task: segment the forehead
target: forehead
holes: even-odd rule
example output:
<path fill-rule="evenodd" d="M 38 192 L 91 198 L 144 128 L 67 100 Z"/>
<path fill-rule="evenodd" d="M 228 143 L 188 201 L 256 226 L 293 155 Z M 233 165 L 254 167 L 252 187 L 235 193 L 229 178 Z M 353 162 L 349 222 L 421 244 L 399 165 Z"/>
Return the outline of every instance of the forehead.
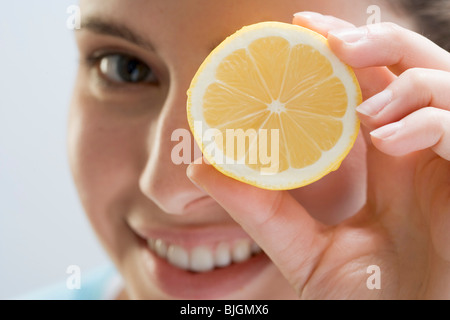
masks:
<path fill-rule="evenodd" d="M 293 13 L 300 11 L 316 11 L 326 14 L 331 14 L 351 21 L 357 24 L 366 20 L 367 1 L 357 0 L 220 0 L 110 0 L 81 0 L 82 18 L 95 16 L 107 21 L 113 21 L 125 24 L 130 28 L 151 37 L 155 42 L 170 41 L 172 37 L 177 41 L 201 39 L 211 41 L 214 37 L 217 42 L 245 25 L 262 21 L 273 20 L 287 22 L 291 22 Z M 370 3 L 376 3 L 381 1 L 373 0 Z"/>
<path fill-rule="evenodd" d="M 90 19 L 94 17 L 105 22 L 113 22 L 125 25 L 130 29 L 146 36 L 156 43 L 165 43 L 175 40 L 179 44 L 185 40 L 192 41 L 201 39 L 210 41 L 215 37 L 221 40 L 244 25 L 265 20 L 275 19 L 289 22 L 292 18 L 293 9 L 278 10 L 274 13 L 277 1 L 267 0 L 228 0 L 222 1 L 212 0 L 109 0 L 81 0 L 82 19 Z"/>
<path fill-rule="evenodd" d="M 178 76 L 180 72 L 193 73 L 210 52 L 227 37 L 244 26 L 263 21 L 277 21 L 291 23 L 294 13 L 301 11 L 313 11 L 335 16 L 359 25 L 365 24 L 369 16 L 367 10 L 370 5 L 379 5 L 382 9 L 383 16 L 388 17 L 390 10 L 385 0 L 238 0 L 93 0 L 81 0 L 81 19 L 99 19 L 103 22 L 117 24 L 125 27 L 154 48 L 158 55 L 172 72 Z"/>

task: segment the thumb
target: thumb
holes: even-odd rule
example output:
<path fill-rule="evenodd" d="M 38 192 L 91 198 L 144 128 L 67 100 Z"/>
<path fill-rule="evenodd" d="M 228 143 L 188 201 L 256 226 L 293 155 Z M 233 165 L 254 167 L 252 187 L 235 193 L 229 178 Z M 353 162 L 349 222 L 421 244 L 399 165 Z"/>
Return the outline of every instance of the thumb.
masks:
<path fill-rule="evenodd" d="M 191 164 L 187 170 L 187 174 L 190 179 L 217 201 L 244 230 L 252 237 L 271 259 L 295 289 L 299 293 L 317 264 L 321 255 L 329 242 L 327 227 L 312 218 L 306 211 L 288 192 L 263 190 L 243 183 L 223 175 L 210 165 L 204 164 Z"/>

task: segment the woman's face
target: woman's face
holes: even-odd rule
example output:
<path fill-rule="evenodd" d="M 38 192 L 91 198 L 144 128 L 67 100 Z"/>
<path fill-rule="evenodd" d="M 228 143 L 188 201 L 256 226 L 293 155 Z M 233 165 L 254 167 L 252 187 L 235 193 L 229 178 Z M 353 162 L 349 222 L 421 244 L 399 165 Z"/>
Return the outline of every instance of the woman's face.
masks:
<path fill-rule="evenodd" d="M 82 203 L 96 232 L 124 278 L 128 297 L 136 299 L 170 298 L 197 299 L 249 299 L 294 298 L 294 292 L 269 259 L 262 253 L 250 255 L 254 243 L 217 203 L 196 187 L 186 176 L 186 164 L 176 165 L 171 156 L 172 149 L 180 142 L 171 140 L 174 130 L 188 128 L 186 117 L 186 92 L 197 69 L 212 49 L 228 36 L 245 25 L 268 20 L 291 22 L 293 13 L 301 11 L 315 11 L 340 17 L 357 24 L 364 24 L 368 18 L 366 1 L 297 0 L 233 0 L 221 1 L 199 0 L 180 1 L 168 0 L 113 0 L 86 0 L 81 2 L 82 27 L 76 34 L 81 60 L 71 107 L 69 129 L 69 149 L 71 166 Z M 327 223 L 335 223 L 355 213 L 364 204 L 366 177 L 364 140 L 358 137 L 357 144 L 339 170 L 312 185 L 293 191 L 293 195 L 317 218 Z"/>

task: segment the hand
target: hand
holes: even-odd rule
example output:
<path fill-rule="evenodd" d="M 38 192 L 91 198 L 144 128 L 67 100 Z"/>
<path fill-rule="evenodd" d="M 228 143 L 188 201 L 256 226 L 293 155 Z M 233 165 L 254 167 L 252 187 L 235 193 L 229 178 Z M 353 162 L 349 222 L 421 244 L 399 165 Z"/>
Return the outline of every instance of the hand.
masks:
<path fill-rule="evenodd" d="M 420 35 L 392 24 L 378 24 L 357 28 L 342 20 L 313 13 L 303 13 L 294 17 L 294 23 L 313 29 L 327 37 L 333 51 L 345 62 L 355 68 L 365 100 L 358 109 L 364 135 L 367 141 L 368 183 L 367 203 L 359 213 L 337 226 L 326 226 L 311 217 L 301 205 L 289 193 L 263 190 L 239 182 L 222 175 L 209 165 L 191 165 L 188 169 L 188 176 L 220 204 L 259 244 L 286 277 L 301 298 L 318 299 L 450 299 L 450 54 Z M 366 287 L 367 267 L 373 265 L 381 267 L 382 290 L 370 290 Z"/>

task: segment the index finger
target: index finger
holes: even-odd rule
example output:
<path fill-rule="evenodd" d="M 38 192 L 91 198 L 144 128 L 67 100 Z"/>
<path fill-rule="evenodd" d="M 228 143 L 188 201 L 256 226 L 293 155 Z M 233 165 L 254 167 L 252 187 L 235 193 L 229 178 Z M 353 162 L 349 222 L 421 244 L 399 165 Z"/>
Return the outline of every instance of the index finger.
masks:
<path fill-rule="evenodd" d="M 450 71 L 450 54 L 427 38 L 417 33 L 402 27 L 393 23 L 380 23 L 354 28 L 347 28 L 339 30 L 333 30 L 328 33 L 328 40 L 331 48 L 343 61 L 355 68 L 362 68 L 380 66 L 387 66 L 394 73 L 398 75 L 411 68 L 417 68 L 438 69 L 446 71 Z"/>
<path fill-rule="evenodd" d="M 314 12 L 299 12 L 294 15 L 293 24 L 299 25 L 310 29 L 321 34 L 326 37 L 334 30 L 349 30 L 358 29 L 354 25 L 346 21 L 330 16 L 324 15 Z M 370 66 L 366 68 L 359 68 L 354 70 L 360 85 L 364 101 L 386 88 L 396 77 L 385 67 L 374 67 Z M 340 57 L 345 63 L 350 64 Z"/>

